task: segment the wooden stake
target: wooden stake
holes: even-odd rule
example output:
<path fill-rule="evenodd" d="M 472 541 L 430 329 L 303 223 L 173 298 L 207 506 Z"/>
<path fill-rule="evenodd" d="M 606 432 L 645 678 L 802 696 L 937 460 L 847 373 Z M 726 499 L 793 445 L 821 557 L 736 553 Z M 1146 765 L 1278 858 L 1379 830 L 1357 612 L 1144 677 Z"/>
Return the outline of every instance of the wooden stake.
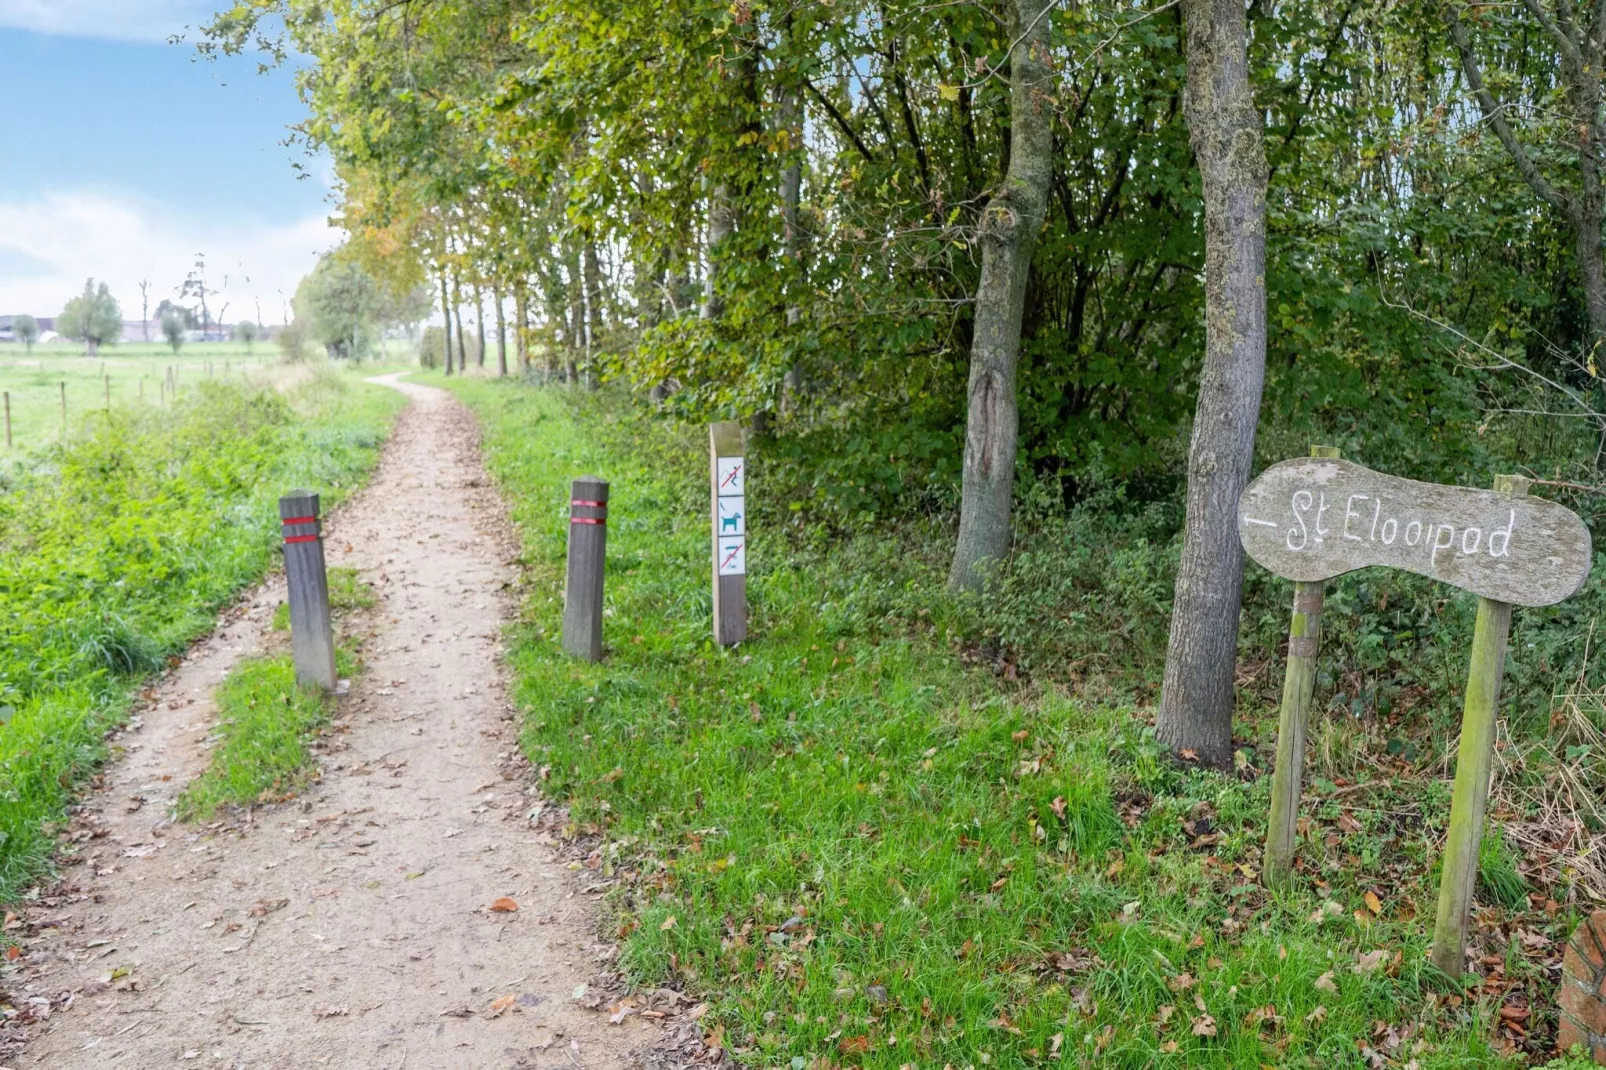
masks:
<path fill-rule="evenodd" d="M 743 452 L 741 424 L 734 422 L 720 422 L 710 425 L 713 544 L 713 627 L 716 643 L 723 646 L 735 645 L 747 639 L 747 611 L 745 558 L 747 540 L 745 498 L 746 467 Z"/>
<path fill-rule="evenodd" d="M 109 375 L 103 375 L 104 396 L 105 402 L 105 409 L 109 412 L 110 402 L 110 394 Z"/>
<path fill-rule="evenodd" d="M 600 661 L 603 654 L 602 629 L 609 484 L 601 478 L 586 476 L 571 483 L 571 517 L 568 536 L 567 569 L 563 624 L 563 647 L 571 655 L 591 661 Z"/>
<path fill-rule="evenodd" d="M 9 391 L 4 391 L 4 413 L 5 425 L 6 447 L 9 452 L 12 448 L 12 431 L 11 408 Z"/>
<path fill-rule="evenodd" d="M 284 540 L 284 557 L 290 609 L 293 654 L 297 683 L 302 686 L 334 690 L 336 683 L 335 656 L 329 605 L 326 566 L 321 528 L 319 494 L 304 490 L 296 490 L 280 498 L 279 504 Z"/>
<path fill-rule="evenodd" d="M 1266 887 L 1283 887 L 1292 874 L 1309 712 L 1315 682 L 1324 596 L 1323 582 L 1295 582 L 1288 654 L 1280 716 L 1270 812 L 1262 876 Z M 1311 446 L 1311 457 L 1337 458 L 1342 455 L 1337 447 Z"/>
<path fill-rule="evenodd" d="M 64 380 L 60 384 L 60 401 L 62 430 L 65 435 L 67 423 L 66 384 Z"/>
<path fill-rule="evenodd" d="M 1459 979 L 1464 971 L 1467 921 L 1475 888 L 1496 731 L 1500 685 L 1506 655 L 1512 604 L 1480 597 L 1476 616 L 1450 816 L 1443 861 L 1431 960 L 1436 967 L 1452 978 Z M 1495 491 L 1518 497 L 1526 495 L 1531 481 L 1523 476 L 1498 475 L 1493 482 Z"/>

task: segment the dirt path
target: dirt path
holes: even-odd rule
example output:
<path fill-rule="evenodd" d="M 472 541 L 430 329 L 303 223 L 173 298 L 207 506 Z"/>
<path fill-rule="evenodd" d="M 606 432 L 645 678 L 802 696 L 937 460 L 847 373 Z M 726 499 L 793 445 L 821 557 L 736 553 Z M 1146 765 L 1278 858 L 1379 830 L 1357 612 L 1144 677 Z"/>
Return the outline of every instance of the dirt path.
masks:
<path fill-rule="evenodd" d="M 372 485 L 333 517 L 326 540 L 331 564 L 357 567 L 381 596 L 363 673 L 341 704 L 339 730 L 321 784 L 299 803 L 259 814 L 248 828 L 167 825 L 171 804 L 189 777 L 205 767 L 211 690 L 238 658 L 260 647 L 279 592 L 264 587 L 159 687 L 140 724 L 121 737 L 128 756 L 110 768 L 87 819 L 107 833 L 85 843 L 86 862 L 67 870 L 75 889 L 29 912 L 28 956 L 10 985 L 58 1008 L 15 1066 L 302 1068 L 596 1068 L 632 1066 L 655 1032 L 637 1016 L 617 1025 L 575 1000 L 576 987 L 594 981 L 608 952 L 592 936 L 588 896 L 527 816 L 531 807 L 499 661 L 500 628 L 511 611 L 504 516 L 480 466 L 472 417 L 448 393 L 389 377 L 380 380 L 410 396 Z M 501 896 L 518 902 L 516 913 L 488 909 Z"/>

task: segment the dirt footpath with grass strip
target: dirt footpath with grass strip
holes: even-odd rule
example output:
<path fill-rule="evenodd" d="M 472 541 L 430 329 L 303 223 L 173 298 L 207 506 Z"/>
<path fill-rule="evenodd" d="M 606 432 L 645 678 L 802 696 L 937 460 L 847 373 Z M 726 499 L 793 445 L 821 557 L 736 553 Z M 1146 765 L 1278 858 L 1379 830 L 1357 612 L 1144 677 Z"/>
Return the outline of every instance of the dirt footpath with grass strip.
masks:
<path fill-rule="evenodd" d="M 596 941 L 587 886 L 596 875 L 559 856 L 549 821 L 531 823 L 532 798 L 500 665 L 500 630 L 513 611 L 511 553 L 503 508 L 483 475 L 471 415 L 444 391 L 384 378 L 411 398 L 370 486 L 330 519 L 326 539 L 330 565 L 355 567 L 379 595 L 362 648 L 363 670 L 340 705 L 324 751 L 323 780 L 298 800 L 199 828 L 171 822 L 172 805 L 187 782 L 206 767 L 215 718 L 210 695 L 233 664 L 262 648 L 281 591 L 270 584 L 250 596 L 156 689 L 135 723 L 116 740 L 125 751 L 81 816 L 77 862 L 8 928 L 22 939 L 23 958 L 10 966 L 8 988 L 43 1019 L 14 1067 L 416 1068 L 633 1067 L 656 1033 L 640 1014 L 608 1013 L 609 947 Z"/>

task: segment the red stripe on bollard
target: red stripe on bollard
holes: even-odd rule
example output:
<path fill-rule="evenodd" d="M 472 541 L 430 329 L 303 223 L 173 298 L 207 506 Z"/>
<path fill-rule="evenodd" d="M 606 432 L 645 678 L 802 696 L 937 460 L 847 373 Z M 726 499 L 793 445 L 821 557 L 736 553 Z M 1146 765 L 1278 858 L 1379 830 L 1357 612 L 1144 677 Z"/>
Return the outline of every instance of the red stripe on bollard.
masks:
<path fill-rule="evenodd" d="M 575 517 L 571 519 L 571 524 L 605 525 L 605 519 L 579 517 Z"/>
<path fill-rule="evenodd" d="M 301 535 L 297 536 L 287 536 L 284 540 L 286 544 L 302 543 L 318 541 L 322 536 L 317 535 Z"/>
<path fill-rule="evenodd" d="M 318 517 L 312 516 L 302 517 L 282 519 L 281 523 L 286 526 L 297 524 L 313 523 L 317 522 Z"/>

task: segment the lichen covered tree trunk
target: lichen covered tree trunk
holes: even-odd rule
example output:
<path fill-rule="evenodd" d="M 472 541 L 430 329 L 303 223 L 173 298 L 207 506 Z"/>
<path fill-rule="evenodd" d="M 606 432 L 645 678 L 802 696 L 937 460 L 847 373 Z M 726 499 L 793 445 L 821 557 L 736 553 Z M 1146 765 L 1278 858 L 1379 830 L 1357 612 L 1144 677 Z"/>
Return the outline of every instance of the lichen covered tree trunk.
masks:
<path fill-rule="evenodd" d="M 451 305 L 448 292 L 447 273 L 443 270 L 439 279 L 440 296 L 443 319 L 443 331 L 444 365 L 446 375 L 450 376 L 453 370 Z"/>
<path fill-rule="evenodd" d="M 1018 422 L 1016 385 L 1023 313 L 1032 255 L 1045 212 L 1052 171 L 1053 75 L 1047 61 L 1052 0 L 1015 0 L 1011 72 L 1010 155 L 1005 180 L 983 209 L 979 238 L 982 248 L 982 266 L 975 301 L 975 323 L 969 379 L 960 525 L 949 583 L 954 590 L 978 589 L 990 563 L 1001 560 L 1009 550 L 1012 494 Z"/>
<path fill-rule="evenodd" d="M 504 377 L 508 376 L 507 344 L 505 315 L 504 308 L 504 296 L 499 288 L 493 288 L 493 300 L 495 308 L 495 317 L 498 348 L 498 366 L 499 376 Z"/>
<path fill-rule="evenodd" d="M 1253 99 L 1246 52 L 1246 21 L 1243 0 L 1182 0 L 1186 37 L 1187 89 L 1185 113 L 1202 181 L 1205 228 L 1205 348 L 1189 455 L 1184 544 L 1176 583 L 1161 703 L 1156 720 L 1156 734 L 1178 754 L 1185 752 L 1210 765 L 1225 766 L 1232 762 L 1232 708 L 1244 557 L 1237 531 L 1237 501 L 1250 476 L 1265 368 L 1265 204 L 1268 173 L 1260 118 Z"/>

